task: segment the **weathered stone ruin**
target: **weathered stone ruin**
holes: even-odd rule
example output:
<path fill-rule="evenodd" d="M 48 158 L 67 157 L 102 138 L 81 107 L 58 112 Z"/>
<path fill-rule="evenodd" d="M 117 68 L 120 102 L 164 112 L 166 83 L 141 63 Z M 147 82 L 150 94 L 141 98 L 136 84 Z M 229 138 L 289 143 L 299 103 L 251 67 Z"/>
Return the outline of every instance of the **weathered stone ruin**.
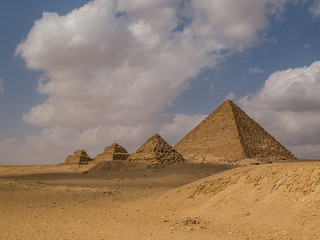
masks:
<path fill-rule="evenodd" d="M 151 163 L 166 164 L 172 164 L 181 163 L 185 161 L 181 154 L 179 153 L 168 144 L 159 134 L 155 134 L 155 135 L 148 139 L 146 143 L 144 143 L 141 147 L 137 149 L 135 153 L 131 154 L 128 159 L 130 161 L 138 161 Z"/>
<path fill-rule="evenodd" d="M 222 104 L 173 147 L 189 162 L 218 162 L 223 159 L 234 160 L 240 160 L 248 158 L 253 158 L 260 159 L 264 161 L 271 160 L 296 159 L 291 153 L 269 134 L 257 123 L 235 104 L 232 101 L 228 100 Z"/>
<path fill-rule="evenodd" d="M 65 164 L 79 164 L 79 165 L 83 164 L 87 164 L 92 162 L 93 160 L 87 154 L 85 150 L 81 149 L 82 150 L 76 150 L 73 155 L 69 155 L 66 159 Z"/>
<path fill-rule="evenodd" d="M 126 149 L 116 143 L 114 143 L 110 146 L 105 148 L 103 153 L 100 154 L 96 156 L 96 157 L 94 160 L 95 163 L 103 161 L 122 160 L 127 160 L 127 159 L 129 155 Z"/>

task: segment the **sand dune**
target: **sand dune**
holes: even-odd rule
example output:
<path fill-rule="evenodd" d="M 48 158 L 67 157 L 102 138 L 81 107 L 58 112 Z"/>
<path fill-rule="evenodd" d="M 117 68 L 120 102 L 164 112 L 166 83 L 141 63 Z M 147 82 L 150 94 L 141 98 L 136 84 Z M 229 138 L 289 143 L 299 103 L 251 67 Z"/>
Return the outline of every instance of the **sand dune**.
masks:
<path fill-rule="evenodd" d="M 101 163 L 95 167 L 87 166 L 19 166 L 0 166 L 0 214 L 0 239 L 320 239 L 320 162 L 301 162 L 279 163 L 233 168 L 229 166 L 198 164 L 185 164 L 169 166 L 162 168 L 147 168 L 140 164 L 125 161 Z"/>
<path fill-rule="evenodd" d="M 229 171 L 206 178 L 173 191 L 158 201 L 169 207 L 169 211 L 179 211 L 178 218 L 190 216 L 202 222 L 210 222 L 209 227 L 207 223 L 206 229 L 212 228 L 213 232 L 217 231 L 222 235 L 230 235 L 230 240 L 232 235 L 236 239 L 320 239 L 319 219 L 320 213 L 320 163 L 282 163 L 234 169 Z M 170 201 L 166 201 L 166 199 L 175 199 L 175 202 Z M 198 226 L 196 223 L 193 227 L 201 226 L 200 222 Z M 183 210 L 188 208 L 188 213 Z"/>

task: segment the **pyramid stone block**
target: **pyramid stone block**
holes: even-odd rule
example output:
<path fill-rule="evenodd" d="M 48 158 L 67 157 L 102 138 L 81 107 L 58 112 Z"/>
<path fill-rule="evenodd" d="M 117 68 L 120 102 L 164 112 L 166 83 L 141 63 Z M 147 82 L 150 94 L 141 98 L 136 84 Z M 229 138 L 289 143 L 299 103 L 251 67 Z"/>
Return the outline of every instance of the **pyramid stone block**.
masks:
<path fill-rule="evenodd" d="M 240 160 L 248 158 L 255 158 L 267 160 L 292 159 L 296 158 L 291 153 L 269 134 L 257 123 L 235 104 L 232 101 L 228 100 L 222 104 L 173 147 L 180 152 L 187 161 L 192 162 L 216 162 L 223 159 L 234 160 Z"/>
<path fill-rule="evenodd" d="M 168 144 L 159 134 L 155 134 L 155 135 L 148 139 L 146 143 L 144 143 L 141 147 L 137 149 L 135 153 L 131 154 L 129 158 L 127 159 L 130 161 L 137 161 L 154 163 L 165 164 L 172 164 L 181 163 L 185 161 L 181 154 L 179 153 Z"/>
<path fill-rule="evenodd" d="M 127 160 L 127 159 L 129 155 L 126 149 L 116 143 L 114 143 L 110 146 L 105 148 L 103 153 L 98 155 L 97 156 L 94 160 L 94 162 L 108 161 L 117 160 Z"/>
<path fill-rule="evenodd" d="M 69 155 L 66 159 L 65 164 L 79 164 L 79 165 L 83 164 L 87 164 L 91 162 L 92 162 L 92 160 L 87 154 L 85 150 L 81 149 L 80 150 L 76 150 L 73 155 Z"/>

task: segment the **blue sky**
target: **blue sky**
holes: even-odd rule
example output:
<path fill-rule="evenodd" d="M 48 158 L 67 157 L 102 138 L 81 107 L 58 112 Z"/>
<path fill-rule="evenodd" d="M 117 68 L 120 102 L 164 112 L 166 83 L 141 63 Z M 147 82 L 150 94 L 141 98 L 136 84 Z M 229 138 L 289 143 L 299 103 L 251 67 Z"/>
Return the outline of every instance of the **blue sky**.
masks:
<path fill-rule="evenodd" d="M 231 98 L 293 153 L 299 157 L 320 158 L 320 99 L 317 95 L 320 83 L 320 12 L 320 1 L 263 0 L 193 1 L 174 0 L 154 1 L 103 0 L 87 1 L 72 0 L 46 1 L 35 0 L 25 1 L 11 0 L 0 2 L 0 133 L 0 164 L 19 164 L 58 163 L 78 148 L 84 148 L 93 157 L 115 141 L 132 151 L 157 131 L 173 145 L 207 115 L 227 98 Z"/>
<path fill-rule="evenodd" d="M 89 1 L 69 0 L 71 1 L 41 1 L 23 2 L 16 0 L 0 1 L 0 28 L 2 33 L 0 39 L 0 62 L 1 66 L 0 71 L 0 75 L 6 92 L 0 95 L 0 107 L 1 115 L 0 124 L 1 138 L 3 139 L 15 136 L 21 136 L 27 132 L 30 127 L 22 123 L 21 116 L 34 105 L 46 97 L 39 95 L 36 91 L 37 84 L 39 76 L 39 72 L 26 70 L 24 61 L 14 55 L 17 46 L 27 35 L 36 20 L 41 18 L 44 11 L 57 12 L 64 15 L 76 7 L 80 7 Z M 31 127 L 32 131 L 35 129 Z"/>
<path fill-rule="evenodd" d="M 299 67 L 312 64 L 315 61 L 319 60 L 320 48 L 320 23 L 319 18 L 314 18 L 308 11 L 312 4 L 312 0 L 302 5 L 297 5 L 287 4 L 285 12 L 281 16 L 281 20 L 272 18 L 270 22 L 270 27 L 266 29 L 264 40 L 260 41 L 255 45 L 229 57 L 225 61 L 219 65 L 219 69 L 206 70 L 204 76 L 212 81 L 205 81 L 201 80 L 194 83 L 192 87 L 183 93 L 183 96 L 177 99 L 173 112 L 180 111 L 184 113 L 199 114 L 211 111 L 212 107 L 210 103 L 216 105 L 220 103 L 228 93 L 232 92 L 239 97 L 244 95 L 248 92 L 257 92 L 262 88 L 269 75 L 276 71 Z M 249 70 L 256 68 L 263 71 L 256 73 Z M 215 91 L 211 91 L 210 84 L 213 84 Z M 189 108 L 190 104 L 195 107 Z"/>

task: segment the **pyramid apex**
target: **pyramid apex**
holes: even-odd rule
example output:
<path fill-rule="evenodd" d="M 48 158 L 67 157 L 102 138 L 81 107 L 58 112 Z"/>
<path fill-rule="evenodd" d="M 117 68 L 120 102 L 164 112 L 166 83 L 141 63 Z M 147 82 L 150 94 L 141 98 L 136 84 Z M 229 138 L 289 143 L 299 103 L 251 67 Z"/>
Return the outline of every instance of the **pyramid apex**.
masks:
<path fill-rule="evenodd" d="M 120 145 L 117 143 L 113 143 L 112 145 L 108 146 L 104 149 L 104 152 L 109 152 L 114 150 L 118 152 L 122 152 L 125 153 L 127 152 L 125 148 L 124 148 Z"/>
<path fill-rule="evenodd" d="M 221 105 L 228 104 L 228 105 L 235 104 L 232 100 L 228 99 L 224 101 Z"/>
<path fill-rule="evenodd" d="M 157 133 L 155 134 L 151 137 L 150 136 L 149 140 L 152 139 L 164 139 Z"/>
<path fill-rule="evenodd" d="M 118 143 L 114 143 L 109 147 L 113 147 L 120 146 Z"/>
<path fill-rule="evenodd" d="M 77 156 L 82 156 L 87 155 L 86 151 L 84 149 L 81 149 L 74 151 L 74 155 Z"/>

